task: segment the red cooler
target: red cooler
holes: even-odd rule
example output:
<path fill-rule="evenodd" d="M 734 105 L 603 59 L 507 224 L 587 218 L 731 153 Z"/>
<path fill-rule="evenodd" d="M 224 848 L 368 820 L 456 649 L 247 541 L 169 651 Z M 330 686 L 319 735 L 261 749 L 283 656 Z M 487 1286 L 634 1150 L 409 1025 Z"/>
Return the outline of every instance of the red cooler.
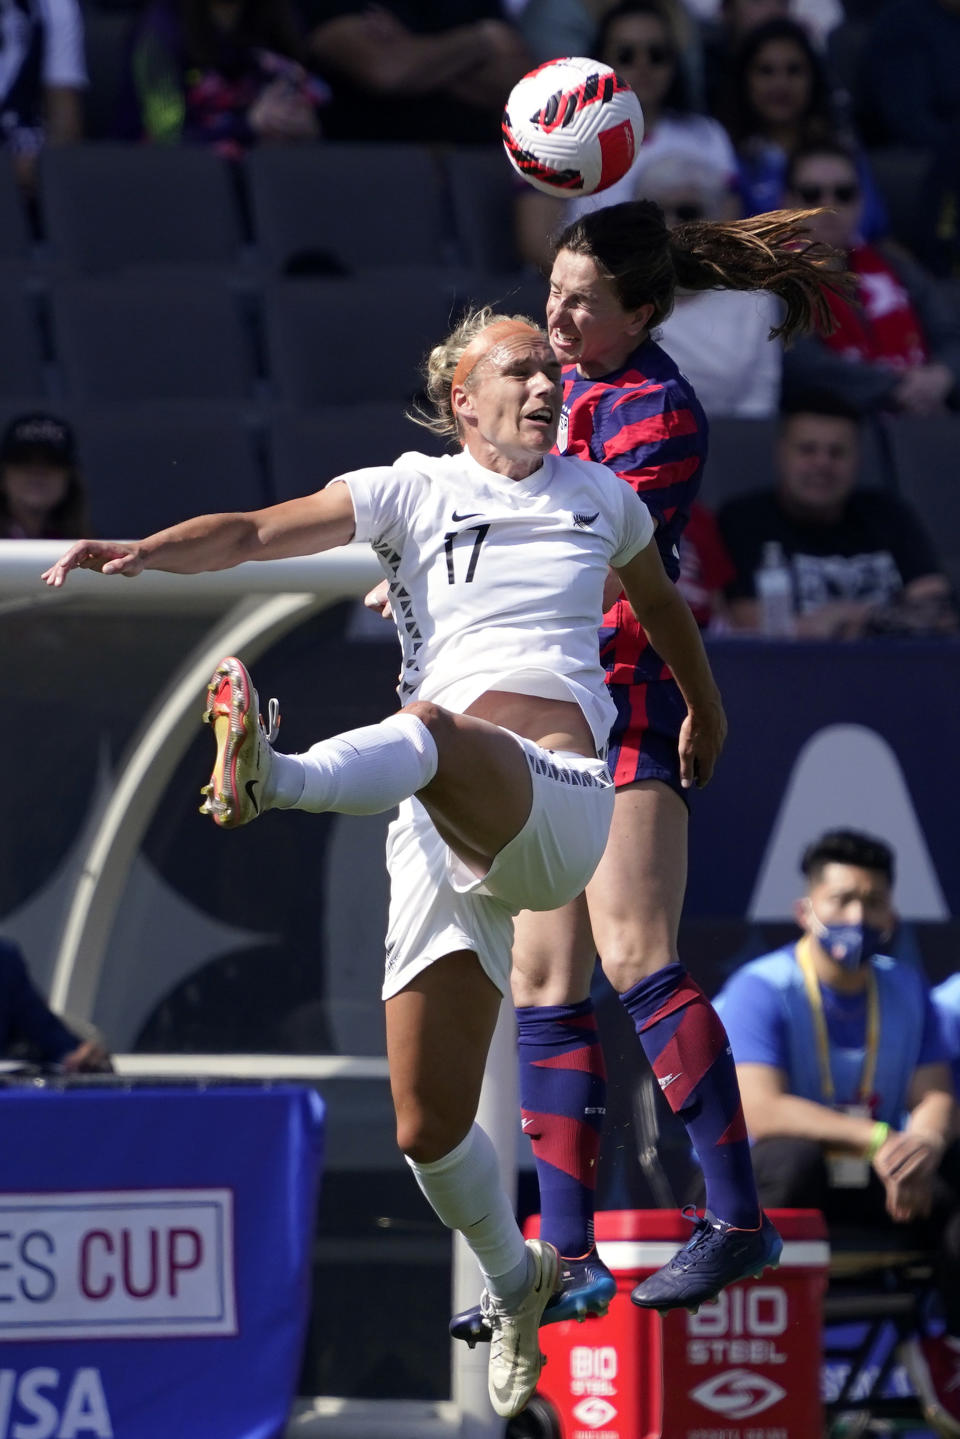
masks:
<path fill-rule="evenodd" d="M 780 1268 L 730 1287 L 695 1315 L 681 1309 L 663 1316 L 630 1303 L 630 1289 L 661 1266 L 690 1237 L 691 1227 L 678 1211 L 606 1211 L 595 1216 L 599 1253 L 616 1277 L 619 1286 L 606 1317 L 580 1323 L 569 1321 L 541 1329 L 541 1347 L 548 1359 L 537 1391 L 556 1410 L 562 1439 L 815 1439 L 823 1430 L 820 1384 L 823 1298 L 827 1281 L 829 1251 L 823 1218 L 817 1210 L 768 1210 L 785 1243 Z M 527 1226 L 528 1236 L 538 1233 L 538 1215 Z"/>

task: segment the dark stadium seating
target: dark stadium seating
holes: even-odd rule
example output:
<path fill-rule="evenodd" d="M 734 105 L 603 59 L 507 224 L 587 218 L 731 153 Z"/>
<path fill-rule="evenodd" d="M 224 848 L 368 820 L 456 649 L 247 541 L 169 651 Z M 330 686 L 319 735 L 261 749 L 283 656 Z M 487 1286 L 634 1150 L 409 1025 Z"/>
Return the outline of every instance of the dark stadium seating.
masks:
<path fill-rule="evenodd" d="M 221 405 L 179 405 L 175 403 L 132 405 L 106 410 L 79 410 L 76 417 L 78 448 L 89 494 L 93 527 L 98 536 L 133 537 L 147 534 L 195 514 L 223 510 L 258 508 L 268 500 L 267 492 L 252 433 L 239 408 Z"/>
<path fill-rule="evenodd" d="M 523 184 L 505 162 L 499 147 L 465 147 L 451 152 L 444 159 L 445 180 L 449 190 L 458 258 L 465 265 L 493 273 L 516 272 L 522 267 L 516 246 L 514 216 L 518 184 Z"/>
<path fill-rule="evenodd" d="M 498 312 L 526 314 L 542 323 L 548 285 L 544 278 L 532 271 L 514 272 L 493 272 L 481 270 L 472 270 L 468 272 L 459 272 L 451 278 L 458 311 L 483 305 L 489 305 Z"/>
<path fill-rule="evenodd" d="M 25 264 L 9 262 L 0 266 L 0 397 L 36 396 L 47 392 L 47 378 L 36 298 L 31 292 L 29 272 Z"/>
<path fill-rule="evenodd" d="M 380 264 L 439 264 L 449 259 L 449 240 L 439 166 L 428 148 L 411 145 L 363 145 L 344 142 L 327 142 L 310 147 L 272 145 L 254 149 L 244 161 L 257 251 L 267 269 L 275 275 L 296 264 L 322 268 L 325 263 L 340 267 L 344 273 Z"/>
<path fill-rule="evenodd" d="M 51 263 L 59 270 L 94 273 L 107 272 L 141 264 L 235 266 L 240 259 L 242 236 L 239 212 L 232 176 L 223 160 L 204 148 L 102 144 L 51 148 L 43 153 L 40 169 L 40 201 L 42 220 Z"/>
<path fill-rule="evenodd" d="M 136 19 L 136 6 L 130 5 L 113 10 L 98 4 L 86 7 L 84 15 L 85 48 L 89 85 L 84 98 L 85 133 L 89 139 L 99 141 L 112 139 L 116 134 L 120 98 L 126 73 L 130 38 Z"/>
<path fill-rule="evenodd" d="M 710 508 L 716 511 L 726 500 L 770 484 L 774 475 L 774 458 L 778 425 L 777 419 L 751 419 L 727 417 L 713 419 L 710 424 L 708 456 L 700 499 Z M 885 456 L 873 424 L 868 422 L 863 426 L 861 483 L 882 486 L 890 483 Z"/>
<path fill-rule="evenodd" d="M 775 419 L 761 420 L 728 418 L 711 420 L 708 452 L 700 500 L 715 511 L 727 500 L 764 485 L 770 481 L 777 426 Z"/>
<path fill-rule="evenodd" d="M 298 407 L 385 400 L 401 405 L 421 389 L 420 364 L 426 353 L 448 327 L 451 301 L 447 287 L 417 270 L 405 285 L 392 273 L 355 280 L 280 281 L 265 290 L 264 307 L 267 365 L 276 401 Z M 363 456 L 363 432 L 357 435 L 358 455 Z"/>
<path fill-rule="evenodd" d="M 402 407 L 393 401 L 343 405 L 306 411 L 276 411 L 270 426 L 270 471 L 274 498 L 281 501 L 319 489 L 332 478 L 360 466 L 392 463 L 403 451 L 414 450 L 433 454 L 443 453 L 446 447 L 432 433 L 408 419 Z"/>
<path fill-rule="evenodd" d="M 14 175 L 13 167 L 8 155 L 0 151 L 0 261 L 15 260 L 27 260 L 31 253 L 31 241 L 26 212 Z"/>
<path fill-rule="evenodd" d="M 421 388 L 421 363 L 429 347 L 469 304 L 540 315 L 545 293 L 543 277 L 516 267 L 512 241 L 513 182 L 496 149 L 469 148 L 438 159 L 423 147 L 335 144 L 304 148 L 263 147 L 242 165 L 254 234 L 246 236 L 237 174 L 208 151 L 101 143 L 50 150 L 42 157 L 39 202 L 46 239 L 37 246 L 9 163 L 0 156 L 0 408 L 6 414 L 39 402 L 63 409 L 175 399 L 273 403 L 279 412 L 319 410 L 315 435 L 328 452 L 316 472 L 317 482 L 354 464 L 391 458 L 405 446 L 428 448 L 431 437 L 403 420 L 403 408 Z M 924 422 L 887 416 L 879 444 L 873 423 L 865 431 L 863 482 L 898 487 L 927 516 L 949 572 L 960 581 L 960 485 L 954 482 L 960 417 Z M 702 500 L 712 508 L 771 479 L 775 421 L 714 420 Z M 278 494 L 302 492 L 312 445 L 310 419 L 304 414 L 271 430 L 271 451 Z M 895 213 L 908 216 L 917 181 L 903 152 L 875 151 L 877 177 Z M 98 20 L 128 24 L 129 11 L 107 6 Z M 350 424 L 334 421 L 328 407 L 349 405 Z M 317 278 L 274 279 L 287 265 Z M 324 254 L 334 269 L 362 271 L 362 277 L 324 274 Z M 265 285 L 262 302 L 252 275 Z"/>
<path fill-rule="evenodd" d="M 960 594 L 960 415 L 952 413 L 933 417 L 895 416 L 888 419 L 884 428 L 889 437 L 900 494 L 916 507 L 936 546 L 945 569 Z"/>
<path fill-rule="evenodd" d="M 887 207 L 890 237 L 909 249 L 919 246 L 918 253 L 922 254 L 926 248 L 919 230 L 928 211 L 923 202 L 926 188 L 930 182 L 932 159 L 923 150 L 896 146 L 884 146 L 870 150 L 868 158 L 873 176 Z"/>
<path fill-rule="evenodd" d="M 254 362 L 251 339 L 237 303 L 223 280 L 199 283 L 193 280 L 143 283 L 120 279 L 59 280 L 51 289 L 51 305 L 56 353 L 67 398 L 97 403 L 125 403 L 153 399 L 252 399 L 254 389 Z"/>

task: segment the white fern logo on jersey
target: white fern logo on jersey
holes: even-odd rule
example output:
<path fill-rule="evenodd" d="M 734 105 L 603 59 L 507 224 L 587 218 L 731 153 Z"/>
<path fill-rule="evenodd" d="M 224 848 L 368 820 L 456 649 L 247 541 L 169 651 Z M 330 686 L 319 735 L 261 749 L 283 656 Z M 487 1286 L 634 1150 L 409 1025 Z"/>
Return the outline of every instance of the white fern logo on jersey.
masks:
<path fill-rule="evenodd" d="M 742 1369 L 735 1369 L 715 1377 L 690 1391 L 690 1397 L 706 1408 L 732 1419 L 739 1420 L 759 1414 L 784 1398 L 787 1392 L 780 1386 L 764 1376 Z"/>
<path fill-rule="evenodd" d="M 608 188 L 629 170 L 643 137 L 643 116 L 638 97 L 611 67 L 583 56 L 553 60 L 526 74 L 511 90 L 502 119 L 503 142 L 510 164 L 534 187 L 546 193 L 566 197 L 591 194 Z"/>

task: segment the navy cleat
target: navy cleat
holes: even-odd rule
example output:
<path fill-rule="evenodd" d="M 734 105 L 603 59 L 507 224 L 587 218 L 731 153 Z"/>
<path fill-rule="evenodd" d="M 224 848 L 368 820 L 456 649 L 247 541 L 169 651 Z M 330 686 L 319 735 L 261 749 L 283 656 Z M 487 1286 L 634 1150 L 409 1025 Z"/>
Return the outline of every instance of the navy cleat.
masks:
<path fill-rule="evenodd" d="M 616 1290 L 616 1280 L 598 1255 L 595 1248 L 585 1256 L 577 1259 L 560 1258 L 560 1273 L 561 1287 L 544 1309 L 541 1326 L 573 1319 L 583 1322 L 586 1318 L 605 1315 Z M 452 1338 L 464 1341 L 472 1350 L 478 1343 L 490 1342 L 491 1332 L 479 1305 L 453 1316 L 448 1327 Z"/>
<path fill-rule="evenodd" d="M 695 1226 L 691 1239 L 664 1266 L 635 1287 L 630 1296 L 633 1303 L 641 1307 L 666 1311 L 683 1307 L 694 1313 L 700 1305 L 715 1299 L 722 1289 L 746 1278 L 760 1275 L 764 1270 L 778 1266 L 782 1249 L 781 1237 L 767 1216 L 763 1215 L 761 1224 L 755 1231 L 736 1228 L 718 1219 L 708 1210 L 701 1219 L 691 1205 L 682 1212 Z"/>

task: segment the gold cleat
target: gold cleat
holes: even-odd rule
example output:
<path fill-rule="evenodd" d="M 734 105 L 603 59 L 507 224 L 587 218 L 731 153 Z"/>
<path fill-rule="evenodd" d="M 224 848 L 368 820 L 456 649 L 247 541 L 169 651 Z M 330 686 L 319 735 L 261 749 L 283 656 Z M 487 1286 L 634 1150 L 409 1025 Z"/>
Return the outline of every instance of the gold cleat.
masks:
<path fill-rule="evenodd" d="M 271 698 L 268 708 L 269 728 L 265 728 L 259 714 L 259 699 L 248 672 L 239 659 L 227 656 L 217 667 L 207 687 L 207 704 L 202 721 L 212 726 L 217 747 L 216 759 L 209 783 L 200 790 L 205 799 L 198 812 L 210 816 L 220 828 L 236 828 L 248 823 L 270 807 L 270 796 L 266 794 L 273 761 L 272 743 L 278 732 L 280 719 L 278 702 Z"/>

